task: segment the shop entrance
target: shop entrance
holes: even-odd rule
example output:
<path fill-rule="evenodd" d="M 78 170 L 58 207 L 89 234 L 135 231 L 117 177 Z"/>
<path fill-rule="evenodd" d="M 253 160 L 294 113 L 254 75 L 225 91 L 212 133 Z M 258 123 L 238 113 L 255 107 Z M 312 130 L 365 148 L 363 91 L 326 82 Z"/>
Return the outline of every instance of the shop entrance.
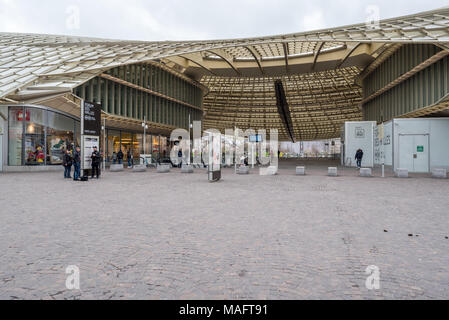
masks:
<path fill-rule="evenodd" d="M 407 169 L 411 172 L 422 173 L 426 173 L 430 171 L 429 164 L 429 135 L 399 135 L 399 168 Z"/>

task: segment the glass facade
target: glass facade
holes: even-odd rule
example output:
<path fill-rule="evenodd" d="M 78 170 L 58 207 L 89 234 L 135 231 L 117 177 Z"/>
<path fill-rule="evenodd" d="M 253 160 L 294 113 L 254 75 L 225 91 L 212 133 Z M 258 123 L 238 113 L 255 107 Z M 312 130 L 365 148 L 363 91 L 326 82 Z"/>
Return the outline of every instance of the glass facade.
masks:
<path fill-rule="evenodd" d="M 160 147 L 159 141 L 167 141 L 168 137 L 161 137 L 157 135 L 146 134 L 146 148 L 144 148 L 144 143 L 143 134 L 111 129 L 107 129 L 107 149 L 106 151 L 107 157 L 106 161 L 109 165 L 112 161 L 112 156 L 114 152 L 117 153 L 122 150 L 124 157 L 124 163 L 127 164 L 127 153 L 129 149 L 132 153 L 134 162 L 136 164 L 140 162 L 140 156 L 146 153 L 152 155 L 154 161 L 158 161 L 164 157 L 164 149 L 166 154 L 167 153 L 166 149 Z"/>
<path fill-rule="evenodd" d="M 58 165 L 62 164 L 62 156 L 65 150 L 72 150 L 74 146 L 78 146 L 80 141 L 80 125 L 78 121 L 69 116 L 46 109 L 33 107 L 9 107 L 8 134 L 8 166 L 21 166 Z"/>

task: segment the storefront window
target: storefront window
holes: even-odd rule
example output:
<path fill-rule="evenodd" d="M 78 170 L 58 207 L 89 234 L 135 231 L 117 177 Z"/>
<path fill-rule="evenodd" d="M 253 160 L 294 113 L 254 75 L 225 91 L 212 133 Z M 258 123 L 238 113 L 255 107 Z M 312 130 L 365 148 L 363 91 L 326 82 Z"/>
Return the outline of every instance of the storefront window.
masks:
<path fill-rule="evenodd" d="M 110 162 L 112 158 L 113 153 L 115 152 L 116 154 L 119 152 L 120 148 L 120 131 L 108 130 L 107 146 L 108 154 L 108 161 Z"/>
<path fill-rule="evenodd" d="M 141 152 L 148 155 L 149 154 L 151 154 L 151 147 L 152 137 L 151 135 L 147 135 L 146 138 L 146 144 L 145 149 Z"/>
<path fill-rule="evenodd" d="M 48 113 L 47 144 L 47 165 L 55 165 L 62 164 L 63 157 L 65 150 L 71 151 L 75 148 L 74 137 L 74 120 L 63 115 L 50 111 Z"/>
<path fill-rule="evenodd" d="M 153 136 L 152 139 L 152 152 L 153 160 L 154 158 L 157 162 L 159 160 L 160 146 L 159 136 Z"/>
<path fill-rule="evenodd" d="M 74 140 L 75 147 L 81 147 L 81 133 L 80 122 L 75 120 L 75 142 Z"/>
<path fill-rule="evenodd" d="M 79 145 L 80 138 L 79 121 L 58 113 L 44 109 L 36 108 L 9 107 L 9 139 L 8 162 L 10 166 L 33 165 L 56 165 L 62 163 L 62 155 L 65 149 L 73 150 L 74 146 L 74 138 L 75 122 L 77 129 L 77 144 Z"/>
<path fill-rule="evenodd" d="M 161 157 L 164 158 L 169 157 L 167 143 L 167 138 L 165 137 L 160 137 L 160 147 Z"/>
<path fill-rule="evenodd" d="M 9 122 L 8 147 L 8 162 L 10 166 L 18 166 L 22 165 L 22 156 L 23 130 L 24 112 L 24 108 L 20 107 L 10 107 L 9 112 Z"/>
<path fill-rule="evenodd" d="M 46 111 L 41 109 L 31 108 L 25 108 L 25 129 L 26 129 L 24 141 L 25 151 L 24 155 L 25 165 L 45 165 L 46 158 L 45 155 L 45 137 Z"/>
<path fill-rule="evenodd" d="M 138 161 L 139 163 L 140 155 L 143 154 L 143 135 L 141 134 L 133 134 L 133 156 L 137 164 Z"/>
<path fill-rule="evenodd" d="M 123 132 L 121 134 L 121 144 L 122 152 L 123 152 L 126 159 L 127 153 L 129 149 L 132 153 L 132 137 L 131 133 Z"/>

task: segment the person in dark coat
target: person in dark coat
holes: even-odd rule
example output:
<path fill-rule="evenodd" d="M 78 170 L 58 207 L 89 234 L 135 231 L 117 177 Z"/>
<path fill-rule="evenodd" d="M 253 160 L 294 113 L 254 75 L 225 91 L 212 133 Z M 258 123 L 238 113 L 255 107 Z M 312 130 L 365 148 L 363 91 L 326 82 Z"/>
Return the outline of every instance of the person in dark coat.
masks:
<path fill-rule="evenodd" d="M 69 150 L 66 150 L 64 155 L 63 158 L 63 165 L 65 169 L 64 172 L 64 178 L 71 178 L 71 171 L 73 160 Z"/>
<path fill-rule="evenodd" d="M 97 179 L 99 179 L 100 173 L 101 155 L 98 151 L 96 147 L 94 147 L 94 150 L 91 156 L 92 162 L 92 174 L 91 178 L 93 179 L 96 174 Z"/>
<path fill-rule="evenodd" d="M 73 155 L 74 173 L 74 179 L 75 181 L 79 181 L 81 173 L 81 152 L 80 147 L 76 147 L 76 148 Z"/>
<path fill-rule="evenodd" d="M 131 150 L 130 148 L 127 152 L 127 156 L 128 168 L 131 168 L 133 165 L 133 155 L 131 151 Z"/>
<path fill-rule="evenodd" d="M 357 168 L 361 168 L 362 164 L 362 162 L 364 154 L 362 149 L 358 149 L 356 153 L 355 158 L 357 162 Z"/>
<path fill-rule="evenodd" d="M 120 149 L 118 153 L 117 154 L 117 159 L 119 164 L 122 164 L 123 163 L 124 155 L 121 149 Z"/>

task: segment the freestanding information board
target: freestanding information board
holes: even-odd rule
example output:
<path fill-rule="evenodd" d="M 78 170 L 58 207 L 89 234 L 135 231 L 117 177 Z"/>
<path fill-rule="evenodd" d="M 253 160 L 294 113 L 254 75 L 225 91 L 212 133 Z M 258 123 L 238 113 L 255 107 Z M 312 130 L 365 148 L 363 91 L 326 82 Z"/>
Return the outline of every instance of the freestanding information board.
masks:
<path fill-rule="evenodd" d="M 210 182 L 216 182 L 221 180 L 221 134 L 209 134 L 208 139 L 208 176 Z"/>
<path fill-rule="evenodd" d="M 84 170 L 87 170 L 91 168 L 91 157 L 94 146 L 99 150 L 100 145 L 101 127 L 101 106 L 100 104 L 84 101 L 83 100 L 81 110 L 81 154 L 82 161 L 81 163 L 82 175 L 84 175 Z"/>

